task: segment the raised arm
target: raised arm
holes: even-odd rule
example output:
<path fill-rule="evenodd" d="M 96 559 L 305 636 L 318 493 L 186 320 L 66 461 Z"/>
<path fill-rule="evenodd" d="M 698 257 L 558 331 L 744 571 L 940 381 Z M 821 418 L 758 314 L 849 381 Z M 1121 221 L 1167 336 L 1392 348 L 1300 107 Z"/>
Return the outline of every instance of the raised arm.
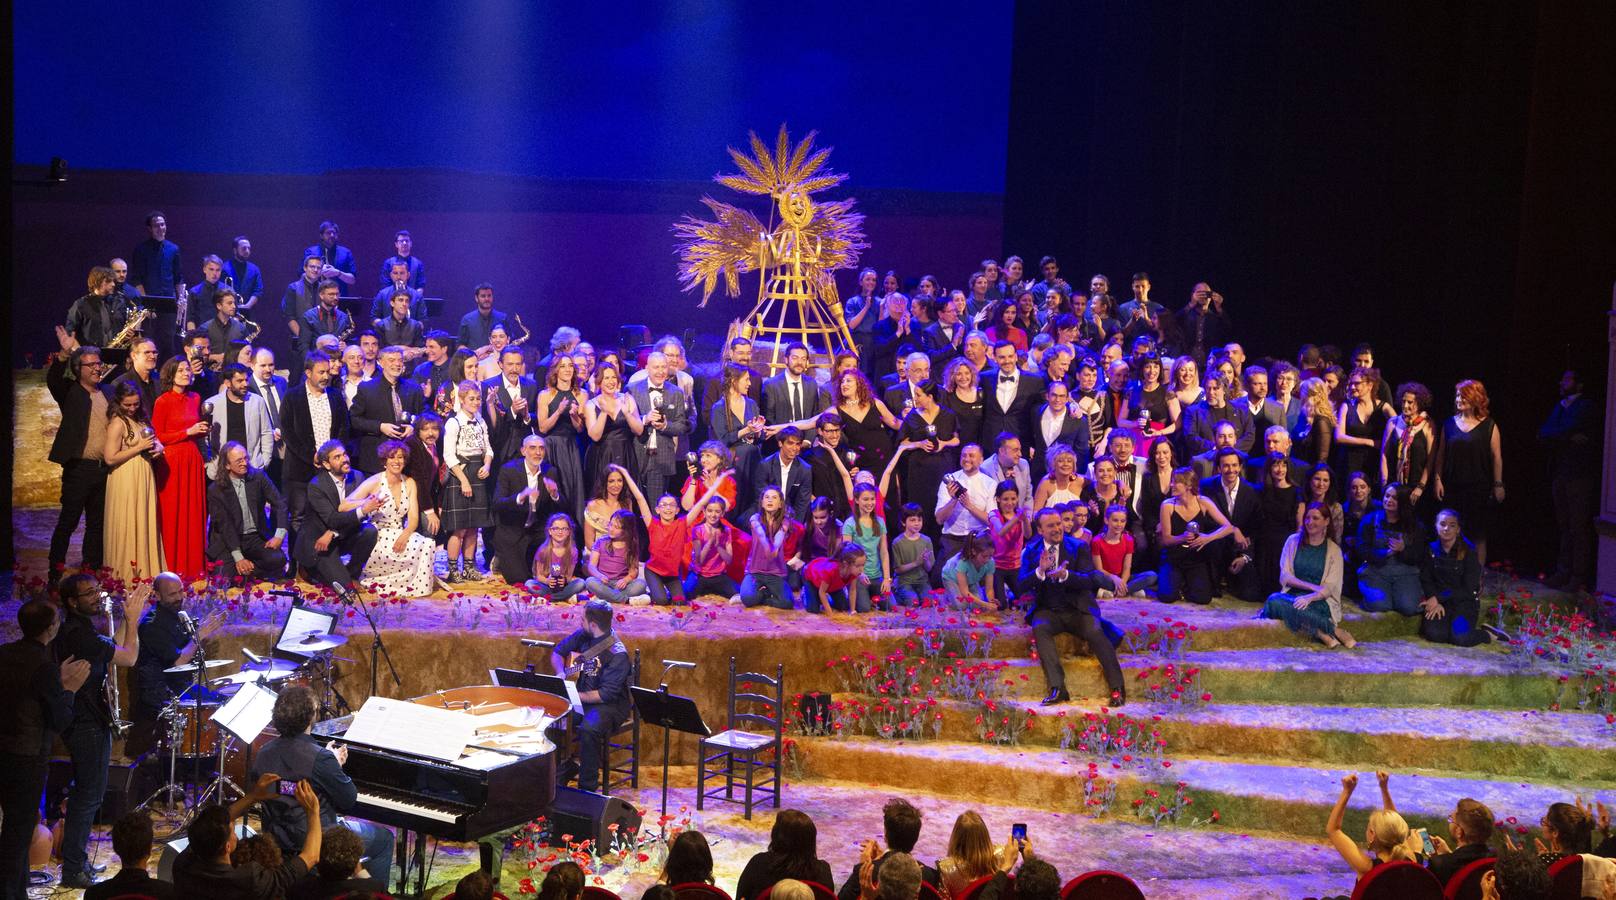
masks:
<path fill-rule="evenodd" d="M 622 466 L 614 463 L 608 466 L 609 470 L 615 470 L 622 474 L 626 485 L 633 497 L 642 520 L 647 523 L 652 521 L 650 508 L 644 495 L 634 480 Z"/>

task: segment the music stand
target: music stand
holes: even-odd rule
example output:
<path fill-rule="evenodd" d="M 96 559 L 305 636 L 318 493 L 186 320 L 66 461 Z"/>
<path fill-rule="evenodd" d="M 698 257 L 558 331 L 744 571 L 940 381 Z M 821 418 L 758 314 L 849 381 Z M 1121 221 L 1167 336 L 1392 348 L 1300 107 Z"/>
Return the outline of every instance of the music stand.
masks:
<path fill-rule="evenodd" d="M 219 731 L 217 742 L 218 755 L 216 777 L 197 798 L 197 803 L 185 825 L 189 826 L 191 820 L 205 805 L 208 798 L 216 791 L 219 803 L 226 803 L 226 789 L 232 790 L 239 796 L 247 796 L 249 791 L 234 783 L 225 771 L 224 763 L 227 746 L 232 739 L 249 748 L 270 723 L 276 698 L 274 691 L 253 683 L 246 683 L 209 719 Z"/>
<path fill-rule="evenodd" d="M 711 736 L 712 732 L 702 718 L 693 698 L 670 694 L 665 683 L 654 689 L 631 685 L 630 692 L 643 724 L 660 725 L 664 730 L 664 744 L 662 758 L 661 803 L 659 827 L 665 836 L 667 816 L 669 762 L 671 730 L 703 737 Z"/>

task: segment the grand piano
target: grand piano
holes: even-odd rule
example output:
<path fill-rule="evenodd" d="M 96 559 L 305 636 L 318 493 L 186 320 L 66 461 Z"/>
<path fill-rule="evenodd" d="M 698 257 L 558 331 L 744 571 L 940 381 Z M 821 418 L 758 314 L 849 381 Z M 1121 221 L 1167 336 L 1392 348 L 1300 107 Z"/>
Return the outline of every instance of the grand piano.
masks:
<path fill-rule="evenodd" d="M 460 710 L 479 719 L 473 741 L 456 761 L 448 762 L 411 752 L 408 747 L 370 745 L 347 737 L 354 715 L 319 722 L 310 732 L 322 743 L 345 743 L 349 751 L 344 769 L 358 789 L 358 803 L 347 815 L 399 828 L 398 852 L 399 893 L 407 893 L 412 849 L 417 895 L 425 888 L 424 854 L 427 837 L 458 842 L 481 842 L 482 864 L 497 879 L 504 834 L 546 813 L 555 798 L 558 747 L 569 748 L 572 741 L 567 699 L 525 688 L 483 685 L 449 689 L 414 698 L 407 702 L 441 709 Z"/>

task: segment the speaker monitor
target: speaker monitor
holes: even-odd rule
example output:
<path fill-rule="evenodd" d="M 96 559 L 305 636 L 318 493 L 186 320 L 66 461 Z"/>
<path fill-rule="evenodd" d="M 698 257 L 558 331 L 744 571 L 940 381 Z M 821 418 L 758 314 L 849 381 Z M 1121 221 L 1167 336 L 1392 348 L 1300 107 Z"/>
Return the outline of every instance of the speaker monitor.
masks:
<path fill-rule="evenodd" d="M 549 840 L 551 845 L 558 846 L 563 844 L 563 836 L 570 834 L 574 842 L 592 838 L 597 849 L 611 846 L 616 835 L 632 838 L 640 829 L 641 818 L 632 805 L 618 798 L 603 794 L 558 786 L 549 817 Z"/>

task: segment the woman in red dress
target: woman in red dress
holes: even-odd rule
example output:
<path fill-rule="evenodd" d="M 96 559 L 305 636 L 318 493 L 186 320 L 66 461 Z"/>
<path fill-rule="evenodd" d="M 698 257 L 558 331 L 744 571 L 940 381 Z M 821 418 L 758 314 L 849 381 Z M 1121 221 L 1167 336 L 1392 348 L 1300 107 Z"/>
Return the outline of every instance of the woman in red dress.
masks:
<path fill-rule="evenodd" d="M 170 568 L 189 583 L 203 576 L 207 505 L 202 441 L 210 426 L 200 415 L 201 398 L 190 390 L 194 375 L 185 357 L 175 357 L 164 364 L 160 377 L 161 393 L 154 405 L 152 425 L 160 442 L 165 446 L 164 464 L 158 475 L 158 506 L 165 557 Z"/>

